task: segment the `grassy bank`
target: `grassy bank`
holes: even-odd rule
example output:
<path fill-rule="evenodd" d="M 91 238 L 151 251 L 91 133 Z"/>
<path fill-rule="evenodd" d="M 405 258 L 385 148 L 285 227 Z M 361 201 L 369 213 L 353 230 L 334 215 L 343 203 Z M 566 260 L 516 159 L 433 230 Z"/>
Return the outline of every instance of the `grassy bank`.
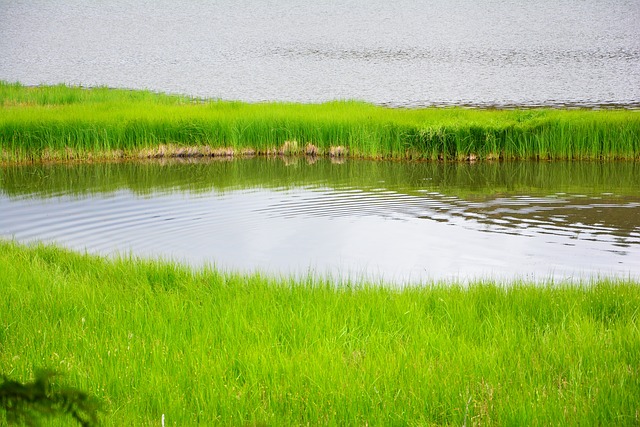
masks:
<path fill-rule="evenodd" d="M 342 286 L 314 281 L 300 282 L 206 271 L 195 272 L 174 265 L 138 260 L 107 260 L 47 247 L 28 248 L 0 241 L 0 370 L 14 379 L 28 380 L 35 367 L 49 367 L 66 373 L 66 382 L 92 392 L 105 402 L 105 425 L 159 425 L 163 413 L 168 425 L 218 424 L 317 425 L 465 425 L 630 425 L 640 423 L 640 288 L 637 283 L 603 281 L 583 287 L 477 284 L 466 289 L 455 285 L 436 285 L 418 289 L 391 290 L 379 287 Z"/>
<path fill-rule="evenodd" d="M 445 160 L 510 159 L 640 159 L 640 112 L 626 111 L 551 110 L 545 109 L 501 111 L 491 110 L 470 110 L 458 108 L 392 109 L 356 102 L 335 102 L 309 105 L 278 103 L 249 104 L 236 102 L 195 100 L 190 98 L 162 95 L 141 91 L 71 88 L 63 86 L 43 87 L 24 87 L 17 84 L 0 83 L 0 153 L 4 162 L 35 160 L 104 159 L 134 157 L 209 156 L 297 154 L 381 158 Z"/>

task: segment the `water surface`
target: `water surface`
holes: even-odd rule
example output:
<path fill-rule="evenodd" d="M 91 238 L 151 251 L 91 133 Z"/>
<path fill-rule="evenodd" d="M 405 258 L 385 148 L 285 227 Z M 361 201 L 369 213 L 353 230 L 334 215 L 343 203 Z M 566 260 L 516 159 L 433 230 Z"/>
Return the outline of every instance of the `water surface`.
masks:
<path fill-rule="evenodd" d="M 35 84 L 61 82 L 93 86 L 136 88 L 245 101 L 280 100 L 310 102 L 339 99 L 358 99 L 381 104 L 409 106 L 461 104 L 481 105 L 610 105 L 639 107 L 640 103 L 640 2 L 636 0 L 396 0 L 363 0 L 331 1 L 287 0 L 218 1 L 184 0 L 125 1 L 41 0 L 0 0 L 0 79 Z"/>
<path fill-rule="evenodd" d="M 227 270 L 267 272 L 288 275 L 320 274 L 340 278 L 406 283 L 458 279 L 462 281 L 480 279 L 572 280 L 608 276 L 640 278 L 640 176 L 635 163 L 514 163 L 456 164 L 350 161 L 339 164 L 323 159 L 312 163 L 304 159 L 256 159 L 237 161 L 190 161 L 107 164 L 15 166 L 0 169 L 0 237 L 26 242 L 44 241 L 101 254 L 121 253 L 174 259 L 195 265 L 212 264 Z"/>

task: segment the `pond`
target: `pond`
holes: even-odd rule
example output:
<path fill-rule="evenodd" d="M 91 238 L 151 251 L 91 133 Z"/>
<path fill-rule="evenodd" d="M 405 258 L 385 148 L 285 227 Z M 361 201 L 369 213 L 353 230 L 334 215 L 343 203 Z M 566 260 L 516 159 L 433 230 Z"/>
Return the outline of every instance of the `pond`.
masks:
<path fill-rule="evenodd" d="M 290 158 L 227 160 L 150 161 L 146 162 L 7 166 L 0 168 L 0 237 L 21 242 L 43 241 L 98 254 L 130 254 L 176 260 L 197 266 L 214 265 L 224 270 L 303 276 L 309 273 L 333 278 L 402 284 L 439 280 L 577 280 L 607 276 L 640 278 L 640 175 L 637 163 L 553 163 L 531 162 L 461 164 L 369 161 Z"/>

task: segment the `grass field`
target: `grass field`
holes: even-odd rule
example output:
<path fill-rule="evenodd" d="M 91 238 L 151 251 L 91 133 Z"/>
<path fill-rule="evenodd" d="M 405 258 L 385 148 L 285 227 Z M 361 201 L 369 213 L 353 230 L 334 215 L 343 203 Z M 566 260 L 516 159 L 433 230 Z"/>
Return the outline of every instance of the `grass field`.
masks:
<path fill-rule="evenodd" d="M 0 81 L 0 161 L 7 162 L 41 160 L 98 159 L 186 156 L 277 155 L 301 154 L 319 156 L 469 161 L 488 159 L 640 159 L 640 112 L 623 110 L 602 111 L 537 109 L 522 110 L 477 110 L 457 108 L 393 109 L 352 101 L 340 101 L 318 104 L 259 103 L 253 104 L 163 95 L 149 92 L 96 88 L 90 89 L 62 86 L 30 87 Z"/>
<path fill-rule="evenodd" d="M 302 281 L 190 269 L 162 262 L 131 259 L 105 259 L 44 246 L 27 247 L 0 240 L 0 371 L 14 380 L 30 380 L 35 368 L 44 367 L 64 372 L 64 383 L 92 392 L 104 402 L 104 425 L 159 425 L 164 413 L 167 425 L 491 425 L 638 425 L 640 421 L 640 290 L 639 283 L 604 280 L 579 286 L 478 283 L 465 287 L 450 283 L 402 289 L 311 280 Z"/>

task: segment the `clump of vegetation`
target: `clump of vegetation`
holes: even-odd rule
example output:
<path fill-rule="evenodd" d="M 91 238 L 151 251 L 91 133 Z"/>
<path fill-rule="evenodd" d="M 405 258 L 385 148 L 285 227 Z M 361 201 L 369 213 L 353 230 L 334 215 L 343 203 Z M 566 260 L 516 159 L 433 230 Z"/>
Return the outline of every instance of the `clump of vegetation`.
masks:
<path fill-rule="evenodd" d="M 69 387 L 56 387 L 51 380 L 58 374 L 49 370 L 40 370 L 33 382 L 25 383 L 15 381 L 3 376 L 0 385 L 0 409 L 4 411 L 8 422 L 17 424 L 21 423 L 31 426 L 38 426 L 41 418 L 46 417 L 68 415 L 84 427 L 98 426 L 98 402 L 83 391 Z"/>
<path fill-rule="evenodd" d="M 98 88 L 90 89 L 62 86 L 25 87 L 20 85 L 0 82 L 0 161 L 99 159 L 154 157 L 201 157 L 263 155 L 306 155 L 310 156 L 415 159 L 442 161 L 464 161 L 530 159 L 640 159 L 640 112 L 621 110 L 600 111 L 544 109 L 522 110 L 479 110 L 456 108 L 428 108 L 416 109 L 388 108 L 355 101 L 328 102 L 320 104 L 268 103 L 254 104 L 163 95 L 150 92 Z"/>

